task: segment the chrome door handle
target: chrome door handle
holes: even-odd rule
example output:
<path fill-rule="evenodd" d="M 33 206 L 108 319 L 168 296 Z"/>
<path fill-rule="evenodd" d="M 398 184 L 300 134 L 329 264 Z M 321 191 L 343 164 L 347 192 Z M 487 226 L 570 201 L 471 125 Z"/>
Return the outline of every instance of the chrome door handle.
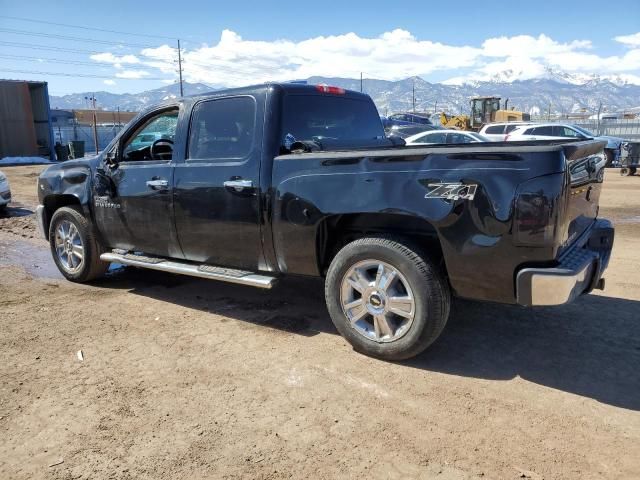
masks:
<path fill-rule="evenodd" d="M 168 186 L 168 181 L 166 180 L 159 179 L 156 179 L 152 180 L 146 181 L 146 185 L 152 189 L 166 189 Z"/>
<path fill-rule="evenodd" d="M 241 191 L 246 188 L 252 188 L 253 184 L 252 180 L 246 180 L 239 179 L 235 180 L 230 180 L 226 181 L 223 183 L 224 187 L 231 188 L 235 189 L 237 191 Z"/>

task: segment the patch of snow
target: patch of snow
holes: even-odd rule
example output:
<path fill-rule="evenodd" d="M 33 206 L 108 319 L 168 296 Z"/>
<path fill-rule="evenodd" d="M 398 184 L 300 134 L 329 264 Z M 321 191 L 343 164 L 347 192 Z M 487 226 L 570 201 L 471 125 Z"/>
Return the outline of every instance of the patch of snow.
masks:
<path fill-rule="evenodd" d="M 27 165 L 48 164 L 53 162 L 45 158 L 41 157 L 5 157 L 0 160 L 0 165 L 8 166 L 19 165 Z"/>

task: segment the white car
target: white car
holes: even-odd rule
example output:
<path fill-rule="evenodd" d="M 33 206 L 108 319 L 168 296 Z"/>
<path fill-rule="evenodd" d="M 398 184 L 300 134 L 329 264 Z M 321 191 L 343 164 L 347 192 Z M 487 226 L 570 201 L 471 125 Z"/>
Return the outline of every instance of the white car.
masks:
<path fill-rule="evenodd" d="M 11 200 L 11 194 L 8 180 L 5 174 L 0 171 L 0 211 L 4 210 Z"/>
<path fill-rule="evenodd" d="M 459 144 L 472 143 L 489 142 L 489 139 L 475 132 L 471 132 L 456 130 L 431 130 L 433 131 L 424 132 L 411 136 L 405 139 L 406 145 L 419 145 L 442 144 Z"/>
<path fill-rule="evenodd" d="M 479 133 L 487 138 L 492 141 L 500 142 L 505 141 L 507 135 L 511 132 L 516 128 L 525 125 L 529 125 L 533 122 L 519 122 L 515 122 L 499 123 L 493 123 L 484 125 L 480 130 Z"/>
<path fill-rule="evenodd" d="M 574 125 L 553 123 L 537 124 L 519 126 L 509 133 L 505 140 L 510 141 L 560 140 L 567 139 L 581 140 L 592 139 L 606 142 L 604 149 L 607 162 L 607 166 L 611 166 L 620 156 L 622 144 L 625 142 L 623 138 L 608 136 L 598 136 L 583 128 Z"/>

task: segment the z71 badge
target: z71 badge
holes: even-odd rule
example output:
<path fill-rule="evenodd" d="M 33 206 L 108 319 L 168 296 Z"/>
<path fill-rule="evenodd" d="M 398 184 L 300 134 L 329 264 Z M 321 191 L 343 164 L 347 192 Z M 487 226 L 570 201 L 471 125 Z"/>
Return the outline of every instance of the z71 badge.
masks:
<path fill-rule="evenodd" d="M 460 199 L 467 200 L 473 200 L 477 189 L 477 185 L 473 184 L 447 183 L 435 183 L 433 184 L 428 184 L 428 188 L 433 188 L 429 192 L 425 194 L 425 198 L 440 198 L 448 200 L 456 200 Z"/>

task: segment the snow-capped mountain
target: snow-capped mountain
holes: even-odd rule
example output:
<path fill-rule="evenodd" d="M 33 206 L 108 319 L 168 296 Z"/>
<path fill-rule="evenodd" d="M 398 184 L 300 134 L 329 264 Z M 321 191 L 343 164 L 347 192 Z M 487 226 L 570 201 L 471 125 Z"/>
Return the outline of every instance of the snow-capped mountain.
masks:
<path fill-rule="evenodd" d="M 428 112 L 468 113 L 470 97 L 491 95 L 500 97 L 504 100 L 509 99 L 509 106 L 535 115 L 550 112 L 554 114 L 572 113 L 585 111 L 595 113 L 602 102 L 603 111 L 615 112 L 640 106 L 640 86 L 627 82 L 624 76 L 617 78 L 606 78 L 596 75 L 571 74 L 557 70 L 547 69 L 544 75 L 539 78 L 527 80 L 504 81 L 511 76 L 508 71 L 491 81 L 466 82 L 456 85 L 428 82 L 418 76 L 396 81 L 364 79 L 364 92 L 371 96 L 382 114 L 411 110 L 413 106 L 413 92 L 415 87 L 415 105 L 417 111 Z M 168 86 L 135 94 L 120 95 L 103 92 L 95 92 L 99 106 L 104 109 L 139 110 L 147 106 L 179 95 L 179 86 L 174 84 Z M 360 90 L 360 79 L 325 77 L 310 77 L 306 81 L 311 84 L 323 83 L 354 90 Z M 50 98 L 52 108 L 86 108 L 85 93 Z M 207 85 L 184 83 L 185 95 L 197 94 L 216 89 Z"/>

